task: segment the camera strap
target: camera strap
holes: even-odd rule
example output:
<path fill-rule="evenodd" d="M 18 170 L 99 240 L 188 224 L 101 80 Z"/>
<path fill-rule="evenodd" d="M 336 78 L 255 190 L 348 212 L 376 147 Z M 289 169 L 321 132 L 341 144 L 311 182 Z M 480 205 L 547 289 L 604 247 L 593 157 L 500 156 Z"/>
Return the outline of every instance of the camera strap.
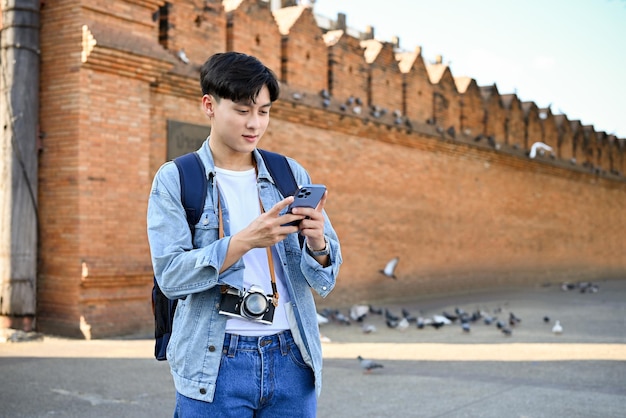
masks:
<path fill-rule="evenodd" d="M 267 256 L 268 260 L 268 264 L 271 280 L 271 285 L 273 294 L 272 299 L 272 304 L 276 307 L 278 306 L 279 296 L 276 283 L 275 274 L 272 251 L 271 250 L 271 246 L 266 248 Z M 225 236 L 224 231 L 222 210 L 220 193 L 219 192 L 219 188 L 215 180 L 215 185 L 217 190 L 218 198 L 218 234 L 219 240 Z M 262 214 L 265 212 L 261 201 L 259 196 L 259 201 L 260 209 Z M 223 285 L 221 289 L 221 293 L 225 293 L 228 288 L 228 286 Z"/>

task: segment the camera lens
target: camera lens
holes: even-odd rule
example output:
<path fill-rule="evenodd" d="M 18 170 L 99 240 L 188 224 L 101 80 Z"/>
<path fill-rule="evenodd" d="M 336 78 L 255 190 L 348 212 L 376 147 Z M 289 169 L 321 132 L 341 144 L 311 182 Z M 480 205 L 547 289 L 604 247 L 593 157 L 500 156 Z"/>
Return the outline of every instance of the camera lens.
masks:
<path fill-rule="evenodd" d="M 262 294 L 258 293 L 249 293 L 245 298 L 243 302 L 243 309 L 247 315 L 254 317 L 262 316 L 266 311 L 268 306 L 268 302 L 266 297 Z"/>

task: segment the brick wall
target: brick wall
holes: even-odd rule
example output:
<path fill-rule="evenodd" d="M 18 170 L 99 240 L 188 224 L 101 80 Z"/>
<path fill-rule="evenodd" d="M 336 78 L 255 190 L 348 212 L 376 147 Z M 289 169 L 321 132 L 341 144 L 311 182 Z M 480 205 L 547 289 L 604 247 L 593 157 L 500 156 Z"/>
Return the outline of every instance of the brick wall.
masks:
<path fill-rule="evenodd" d="M 41 331 L 88 338 L 151 331 L 150 291 L 152 279 L 144 213 L 152 177 L 167 155 L 167 120 L 203 125 L 208 123 L 200 110 L 198 67 L 211 53 L 232 49 L 255 54 L 286 81 L 262 146 L 295 157 L 310 169 L 314 181 L 329 185 L 328 211 L 342 241 L 345 261 L 336 291 L 320 304 L 343 304 L 497 285 L 620 276 L 625 273 L 624 246 L 626 186 L 623 175 L 610 172 L 609 163 L 624 172 L 623 139 L 598 137 L 593 129 L 568 120 L 575 166 L 563 158 L 527 158 L 528 145 L 540 138 L 557 145 L 557 130 L 545 130 L 535 108 L 525 114 L 516 96 L 506 103 L 495 88 L 479 110 L 474 86 L 465 98 L 463 112 L 478 121 L 485 108 L 489 114 L 485 135 L 494 135 L 502 146 L 497 149 L 460 131 L 461 99 L 450 70 L 443 65 L 440 79 L 430 80 L 418 49 L 395 64 L 389 46 L 380 44 L 382 54 L 365 55 L 368 46 L 340 29 L 325 33 L 315 23 L 310 10 L 292 10 L 290 24 L 257 0 L 218 2 L 171 1 L 164 23 L 163 0 L 114 0 L 104 9 L 86 0 L 47 1 L 42 11 L 41 129 L 44 134 L 40 159 L 40 254 L 37 325 Z M 400 255 L 397 282 L 386 281 L 378 272 L 387 259 Z M 383 117 L 373 117 L 367 101 L 389 109 Z M 360 113 L 345 104 L 350 96 L 362 100 Z M 333 92 L 329 105 L 317 94 L 324 87 Z M 185 65 L 175 55 L 183 47 L 191 62 Z M 390 113 L 397 108 L 404 114 L 400 124 Z M 457 128 L 454 138 L 445 132 L 449 125 Z"/>
<path fill-rule="evenodd" d="M 314 181 L 329 184 L 328 212 L 332 217 L 344 247 L 345 262 L 336 291 L 325 304 L 366 302 L 378 299 L 487 286 L 607 277 L 624 270 L 623 203 L 626 196 L 624 185 L 597 178 L 587 173 L 574 172 L 566 166 L 555 167 L 548 161 L 535 161 L 477 146 L 471 141 L 460 143 L 441 140 L 348 118 L 327 121 L 335 130 L 326 129 L 322 123 L 313 128 L 287 105 L 276 107 L 270 130 L 263 142 L 263 146 L 281 151 L 296 158 L 309 167 Z M 382 277 L 377 271 L 393 256 L 400 256 L 397 283 Z"/>

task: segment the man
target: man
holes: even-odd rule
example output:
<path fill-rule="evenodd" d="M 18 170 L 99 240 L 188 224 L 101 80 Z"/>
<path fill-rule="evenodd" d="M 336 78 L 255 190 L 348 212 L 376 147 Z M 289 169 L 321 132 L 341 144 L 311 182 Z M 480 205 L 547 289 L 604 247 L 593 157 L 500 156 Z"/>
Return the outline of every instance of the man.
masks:
<path fill-rule="evenodd" d="M 322 372 L 321 346 L 315 305 L 311 288 L 324 298 L 333 289 L 342 260 L 338 238 L 324 210 L 326 193 L 316 208 L 294 208 L 291 214 L 286 211 L 294 197 L 282 198 L 256 148 L 269 123 L 271 105 L 279 96 L 279 85 L 274 74 L 256 58 L 236 52 L 213 54 L 201 68 L 202 108 L 211 123 L 211 134 L 197 152 L 206 167 L 208 190 L 203 213 L 192 237 L 181 202 L 178 170 L 172 162 L 164 163 L 155 176 L 148 204 L 148 235 L 155 274 L 160 288 L 169 299 L 179 298 L 167 354 L 176 390 L 175 417 L 315 417 Z M 261 289 L 261 301 L 272 303 L 262 316 L 248 316 L 238 309 L 253 289 Z M 288 161 L 298 184 L 310 184 L 311 180 L 306 170 L 292 158 Z M 299 234 L 305 239 L 300 247 Z"/>

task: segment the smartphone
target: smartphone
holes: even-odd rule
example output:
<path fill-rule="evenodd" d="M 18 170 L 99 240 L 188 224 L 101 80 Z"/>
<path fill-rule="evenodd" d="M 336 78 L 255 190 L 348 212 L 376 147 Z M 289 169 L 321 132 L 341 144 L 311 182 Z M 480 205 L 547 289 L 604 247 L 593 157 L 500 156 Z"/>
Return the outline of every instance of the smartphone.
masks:
<path fill-rule="evenodd" d="M 294 201 L 288 206 L 287 213 L 291 213 L 293 207 L 305 207 L 314 208 L 318 205 L 326 190 L 326 186 L 321 184 L 308 184 L 300 187 L 294 195 Z M 296 225 L 301 221 L 295 221 L 286 225 Z"/>

